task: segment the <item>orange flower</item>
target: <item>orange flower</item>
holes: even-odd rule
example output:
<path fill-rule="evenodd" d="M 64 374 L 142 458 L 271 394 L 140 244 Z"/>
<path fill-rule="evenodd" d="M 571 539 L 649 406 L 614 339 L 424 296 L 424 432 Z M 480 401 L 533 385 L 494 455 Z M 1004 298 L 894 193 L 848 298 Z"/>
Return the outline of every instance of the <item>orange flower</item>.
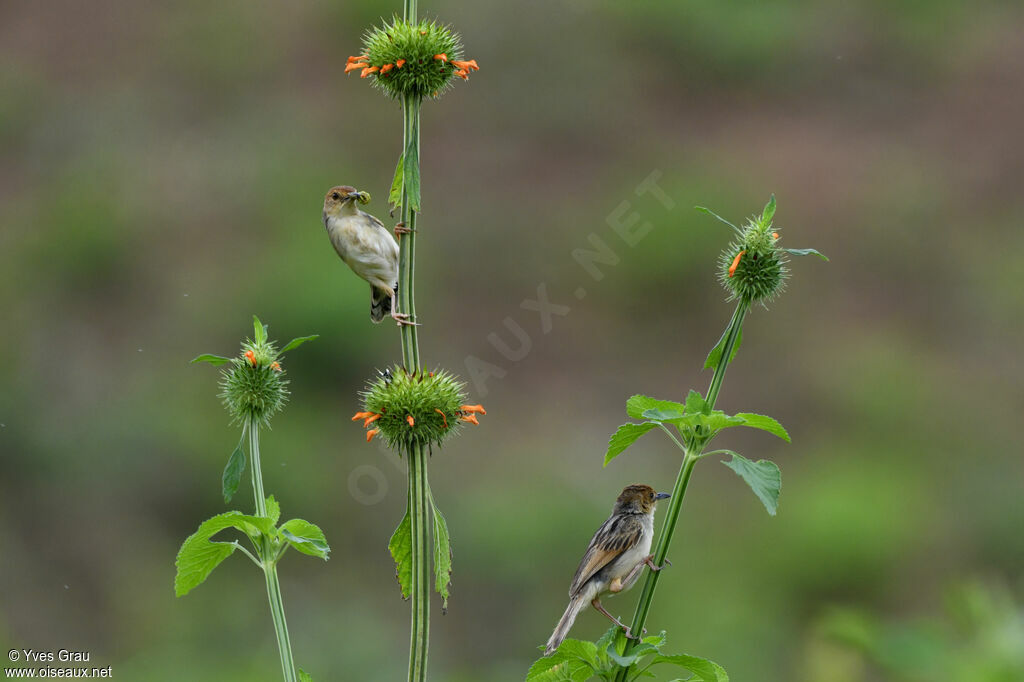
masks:
<path fill-rule="evenodd" d="M 254 368 L 257 364 L 254 352 L 251 350 L 247 350 L 244 355 L 244 356 L 250 363 Z"/>
<path fill-rule="evenodd" d="M 446 53 L 442 53 L 438 54 L 435 54 L 433 58 L 435 59 L 433 60 L 438 60 L 443 62 L 447 62 L 448 58 Z"/>
<path fill-rule="evenodd" d="M 486 415 L 486 411 L 482 405 L 476 404 L 478 405 L 464 405 L 460 407 L 460 411 L 470 413 L 477 413 L 481 414 Z"/>
<path fill-rule="evenodd" d="M 460 417 L 460 421 L 465 421 L 471 423 L 475 425 L 479 425 L 478 420 L 475 414 L 465 415 Z"/>
<path fill-rule="evenodd" d="M 772 232 L 772 235 L 773 239 L 777 240 L 779 237 L 779 236 L 778 232 Z"/>
<path fill-rule="evenodd" d="M 406 420 L 410 427 L 412 427 L 415 425 L 415 421 L 413 417 L 411 415 L 407 415 Z"/>
<path fill-rule="evenodd" d="M 395 65 L 399 69 L 403 67 L 407 60 L 403 59 L 400 59 L 396 60 Z"/>
<path fill-rule="evenodd" d="M 730 278 L 733 277 L 742 257 L 746 253 L 745 249 L 737 254 L 728 270 L 728 275 Z"/>
<path fill-rule="evenodd" d="M 435 408 L 435 412 L 436 412 L 442 416 L 444 425 L 444 428 L 448 428 L 447 420 L 446 417 L 445 413 L 441 410 L 437 408 Z"/>
<path fill-rule="evenodd" d="M 360 55 L 358 56 L 351 56 L 347 58 L 347 63 L 351 64 L 351 63 L 355 62 L 368 60 L 368 55 Z"/>
<path fill-rule="evenodd" d="M 420 31 L 420 35 L 422 36 L 426 36 L 427 35 L 427 31 Z"/>
<path fill-rule="evenodd" d="M 367 68 L 369 65 L 365 62 L 354 62 L 348 64 L 345 69 L 345 73 L 362 68 Z"/>
<path fill-rule="evenodd" d="M 458 60 L 453 60 L 451 63 L 459 69 L 467 71 L 470 69 L 475 70 L 480 70 L 475 59 L 473 60 L 464 61 Z"/>
<path fill-rule="evenodd" d="M 379 414 L 369 413 L 370 415 L 364 421 L 364 428 L 368 427 L 372 423 L 379 419 L 381 415 Z"/>
<path fill-rule="evenodd" d="M 282 370 L 281 366 L 279 362 L 276 361 L 271 364 L 271 369 L 277 372 L 281 372 Z"/>
<path fill-rule="evenodd" d="M 370 442 L 374 436 L 375 436 L 379 433 L 379 429 L 374 429 L 369 431 L 368 431 L 366 435 L 366 442 Z"/>
<path fill-rule="evenodd" d="M 360 78 L 365 78 L 371 74 L 375 73 L 379 71 L 379 67 L 373 66 L 372 67 L 364 68 L 361 72 Z"/>
<path fill-rule="evenodd" d="M 389 63 L 384 65 L 383 65 L 380 70 L 380 74 L 385 74 L 393 68 L 394 68 L 394 64 Z"/>
<path fill-rule="evenodd" d="M 456 75 L 464 79 L 464 80 L 468 80 L 468 71 L 464 69 L 459 70 L 455 71 L 455 75 Z"/>
<path fill-rule="evenodd" d="M 373 412 L 362 411 L 364 412 L 357 412 L 351 419 L 352 421 L 356 421 L 360 419 L 364 419 L 372 416 Z"/>

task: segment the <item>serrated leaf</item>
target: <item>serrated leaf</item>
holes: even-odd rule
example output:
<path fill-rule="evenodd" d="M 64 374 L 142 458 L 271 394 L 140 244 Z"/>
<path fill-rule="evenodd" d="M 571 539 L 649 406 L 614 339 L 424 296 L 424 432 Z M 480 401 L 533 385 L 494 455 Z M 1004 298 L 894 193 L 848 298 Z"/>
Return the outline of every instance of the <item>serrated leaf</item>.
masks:
<path fill-rule="evenodd" d="M 596 669 L 598 665 L 597 647 L 594 643 L 575 639 L 566 639 L 559 646 L 554 655 L 560 657 L 581 661 L 592 668 Z"/>
<path fill-rule="evenodd" d="M 710 409 L 703 397 L 699 392 L 691 389 L 688 394 L 685 403 L 685 410 L 689 415 L 704 414 L 710 414 Z"/>
<path fill-rule="evenodd" d="M 678 409 L 670 409 L 654 408 L 643 411 L 642 417 L 646 419 L 658 422 L 672 422 L 677 421 L 686 417 L 682 410 Z"/>
<path fill-rule="evenodd" d="M 237 491 L 241 477 L 244 472 L 246 465 L 246 456 L 240 443 L 230 456 L 222 475 L 222 493 L 224 498 L 225 504 L 229 503 Z"/>
<path fill-rule="evenodd" d="M 583 682 L 592 676 L 593 669 L 585 663 L 576 659 L 559 658 L 557 652 L 551 656 L 538 659 L 530 668 L 526 677 L 526 682 Z"/>
<path fill-rule="evenodd" d="M 313 682 L 313 677 L 300 668 L 298 672 L 299 676 L 299 682 Z"/>
<path fill-rule="evenodd" d="M 388 199 L 392 212 L 401 204 L 401 200 L 404 177 L 404 152 L 399 158 L 395 171 Z"/>
<path fill-rule="evenodd" d="M 776 199 L 774 193 L 773 193 L 764 208 L 762 213 L 761 222 L 762 225 L 769 225 L 776 211 Z"/>
<path fill-rule="evenodd" d="M 642 658 L 658 651 L 658 647 L 648 643 L 642 643 L 635 647 L 627 654 L 619 654 L 613 644 L 606 649 L 607 655 L 613 662 L 622 667 L 628 667 L 632 665 Z"/>
<path fill-rule="evenodd" d="M 620 426 L 610 439 L 604 460 L 604 466 L 634 443 L 639 438 L 648 432 L 652 429 L 657 427 L 657 423 L 651 422 L 646 422 L 641 424 L 626 423 Z"/>
<path fill-rule="evenodd" d="M 666 663 L 682 667 L 696 674 L 702 682 L 729 682 L 728 673 L 719 665 L 709 660 L 698 657 L 681 654 L 668 656 L 660 654 L 653 659 L 653 664 L 659 664 Z"/>
<path fill-rule="evenodd" d="M 403 157 L 403 182 L 405 195 L 409 203 L 409 208 L 413 211 L 420 212 L 420 197 L 419 150 L 415 136 L 411 136 Z"/>
<path fill-rule="evenodd" d="M 827 262 L 829 258 L 815 249 L 811 248 L 800 249 L 784 248 L 782 250 L 792 255 L 802 256 L 809 255 L 815 255 Z"/>
<path fill-rule="evenodd" d="M 247 532 L 251 522 L 257 518 L 245 515 L 237 511 L 229 511 L 213 517 L 203 522 L 196 531 L 184 541 L 176 558 L 175 592 L 178 597 L 183 596 L 203 582 L 220 563 L 235 551 L 235 542 L 215 542 L 210 539 L 218 533 L 229 528 L 235 528 Z"/>
<path fill-rule="evenodd" d="M 729 328 L 727 328 L 716 345 L 710 352 L 707 357 L 704 364 L 704 369 L 717 369 L 720 362 L 729 333 Z M 729 358 L 729 363 L 734 360 L 742 342 L 743 331 L 741 326 Z"/>
<path fill-rule="evenodd" d="M 435 547 L 434 556 L 435 588 L 442 599 L 442 609 L 446 614 L 451 582 L 453 556 L 450 545 L 450 538 L 446 520 L 435 504 L 431 492 L 427 489 L 434 518 L 434 541 Z"/>
<path fill-rule="evenodd" d="M 677 410 L 681 412 L 684 410 L 684 405 L 678 402 L 656 399 L 646 396 L 637 394 L 628 399 L 626 404 L 628 416 L 635 419 L 642 419 L 644 411 L 652 409 Z"/>
<path fill-rule="evenodd" d="M 736 231 L 740 232 L 739 228 L 727 220 L 705 207 L 700 206 L 696 206 L 695 209 L 711 216 L 731 227 Z"/>
<path fill-rule="evenodd" d="M 266 342 L 267 338 L 267 327 L 262 323 L 258 317 L 254 315 L 253 317 L 254 331 L 254 341 L 258 344 L 262 344 Z"/>
<path fill-rule="evenodd" d="M 322 531 L 318 526 L 302 519 L 292 519 L 281 526 L 279 533 L 290 545 L 300 552 L 311 556 L 315 556 L 325 560 L 329 559 L 330 548 Z"/>
<path fill-rule="evenodd" d="M 761 460 L 754 462 L 736 453 L 732 453 L 732 460 L 721 462 L 734 471 L 742 478 L 761 501 L 770 515 L 776 515 L 778 500 L 781 488 L 781 473 L 777 465 L 768 460 Z"/>
<path fill-rule="evenodd" d="M 608 647 L 613 645 L 616 642 L 618 635 L 622 630 L 617 625 L 613 625 L 596 641 L 596 646 L 599 657 L 603 657 L 606 662 L 608 660 L 607 651 Z"/>
<path fill-rule="evenodd" d="M 744 420 L 736 416 L 730 416 L 719 410 L 716 410 L 706 415 L 700 415 L 694 424 L 703 426 L 712 432 L 716 432 L 724 428 L 745 425 Z"/>
<path fill-rule="evenodd" d="M 220 356 L 209 354 L 202 354 L 191 360 L 190 364 L 201 362 L 204 362 L 216 366 L 222 365 L 230 362 L 231 359 Z"/>
<path fill-rule="evenodd" d="M 270 520 L 272 525 L 276 526 L 280 518 L 280 506 L 272 494 L 266 500 L 266 506 L 267 516 Z"/>
<path fill-rule="evenodd" d="M 743 423 L 742 425 L 766 431 L 790 443 L 791 439 L 785 428 L 777 421 L 769 416 L 752 413 L 737 413 L 734 417 L 742 419 Z"/>
<path fill-rule="evenodd" d="M 301 345 L 306 342 L 319 338 L 319 335 L 311 335 L 293 339 L 283 347 L 280 353 L 283 353 L 291 350 Z"/>
<path fill-rule="evenodd" d="M 401 522 L 394 532 L 387 546 L 396 566 L 396 577 L 399 583 L 403 599 L 408 599 L 411 593 L 412 567 L 412 551 L 411 518 L 408 508 Z"/>

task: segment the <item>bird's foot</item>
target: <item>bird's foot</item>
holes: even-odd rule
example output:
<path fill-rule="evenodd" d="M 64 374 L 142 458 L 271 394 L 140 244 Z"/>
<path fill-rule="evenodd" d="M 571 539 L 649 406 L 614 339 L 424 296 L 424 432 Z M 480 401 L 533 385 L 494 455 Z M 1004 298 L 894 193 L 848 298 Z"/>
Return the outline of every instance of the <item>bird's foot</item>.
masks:
<path fill-rule="evenodd" d="M 398 326 L 420 326 L 420 323 L 417 323 L 410 320 L 410 315 L 403 313 L 392 312 L 391 316 L 396 322 Z"/>
<path fill-rule="evenodd" d="M 395 225 L 394 230 L 395 237 L 400 239 L 402 234 L 409 234 L 416 231 L 416 230 L 406 227 L 404 222 L 400 222 Z"/>
<path fill-rule="evenodd" d="M 627 639 L 631 639 L 636 641 L 640 641 L 641 637 L 634 635 L 630 627 L 626 625 L 622 624 L 621 626 L 624 634 Z M 643 632 L 646 633 L 646 628 Z"/>
<path fill-rule="evenodd" d="M 653 554 L 646 556 L 643 561 L 653 572 L 657 572 L 662 570 L 667 567 L 672 565 L 671 561 L 666 558 L 664 562 L 661 566 L 656 566 L 653 561 Z"/>

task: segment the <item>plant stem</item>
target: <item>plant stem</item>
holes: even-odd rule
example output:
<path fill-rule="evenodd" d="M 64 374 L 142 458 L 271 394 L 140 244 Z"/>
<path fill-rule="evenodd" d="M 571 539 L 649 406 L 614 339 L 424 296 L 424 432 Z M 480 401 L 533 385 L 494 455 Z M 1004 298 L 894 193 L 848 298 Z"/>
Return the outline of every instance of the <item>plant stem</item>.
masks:
<path fill-rule="evenodd" d="M 410 641 L 409 682 L 422 682 L 426 680 L 429 639 L 429 602 L 430 590 L 428 566 L 428 536 L 429 532 L 427 462 L 426 450 L 420 445 L 408 451 L 409 494 L 408 498 L 412 539 L 411 628 Z M 405 226 L 412 231 L 403 235 L 400 243 L 398 309 L 412 321 L 416 321 L 414 286 L 415 275 L 416 215 L 407 185 L 403 182 L 401 219 Z M 405 164 L 413 163 L 412 172 L 419 178 L 419 152 L 420 140 L 419 121 L 420 99 L 406 95 L 403 101 L 403 151 Z M 401 325 L 403 363 L 408 373 L 421 370 L 417 325 Z M 404 19 L 411 23 L 416 21 L 417 0 L 404 0 Z M 413 158 L 407 153 L 410 148 L 417 150 Z"/>
<path fill-rule="evenodd" d="M 263 536 L 260 541 L 259 552 L 262 562 L 259 564 L 264 571 L 268 598 L 280 656 L 283 675 L 285 682 L 297 682 L 294 661 L 288 632 L 280 586 L 276 568 L 276 560 L 270 538 Z M 262 477 L 259 446 L 259 422 L 253 418 L 247 425 L 251 464 L 251 472 L 256 508 L 256 516 L 267 517 L 267 512 Z"/>
<path fill-rule="evenodd" d="M 684 457 L 672 494 L 669 509 L 654 552 L 654 564 L 663 567 L 671 543 L 682 504 L 694 466 L 699 458 L 706 442 L 699 435 L 683 449 Z M 740 301 L 737 305 L 726 332 L 726 340 L 720 360 L 715 370 L 705 399 L 710 409 L 713 409 L 721 388 L 722 381 L 749 307 L 748 303 Z M 650 608 L 654 593 L 662 571 L 648 571 L 630 629 L 635 633 L 642 633 Z M 627 682 L 630 667 L 621 667 L 616 675 L 615 682 Z M 623 655 L 628 655 L 634 645 L 632 640 L 627 640 Z M 673 436 L 673 441 L 681 445 Z"/>

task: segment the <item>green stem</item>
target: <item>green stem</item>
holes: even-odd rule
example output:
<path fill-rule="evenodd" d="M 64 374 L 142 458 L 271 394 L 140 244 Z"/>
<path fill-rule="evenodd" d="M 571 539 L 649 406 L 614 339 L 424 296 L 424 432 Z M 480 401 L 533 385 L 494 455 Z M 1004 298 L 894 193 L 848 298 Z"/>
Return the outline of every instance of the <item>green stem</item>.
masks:
<path fill-rule="evenodd" d="M 424 447 L 418 446 L 408 451 L 409 498 L 412 544 L 411 625 L 409 671 L 409 682 L 424 682 L 426 677 L 429 637 L 429 607 L 430 587 L 428 567 L 429 514 L 428 505 L 427 457 Z M 411 321 L 417 321 L 414 289 L 415 277 L 415 251 L 417 235 L 416 212 L 413 208 L 407 185 L 403 182 L 401 220 L 412 231 L 402 236 L 400 244 L 398 308 Z M 420 138 L 419 121 L 420 99 L 408 95 L 403 101 L 403 153 L 406 164 L 413 163 L 412 173 L 419 177 L 419 154 Z M 414 372 L 421 370 L 417 325 L 401 325 L 403 363 L 407 371 Z M 404 19 L 411 23 L 416 21 L 417 0 L 404 0 Z M 412 158 L 407 152 L 411 148 L 417 151 Z"/>
<path fill-rule="evenodd" d="M 283 675 L 285 682 L 298 682 L 285 616 L 281 591 L 276 569 L 275 550 L 272 539 L 264 535 L 260 540 L 258 551 L 261 558 L 260 567 L 264 570 L 268 598 L 280 656 Z M 253 418 L 247 425 L 251 464 L 251 472 L 256 508 L 256 516 L 267 517 L 267 512 L 262 477 L 259 446 L 259 422 Z"/>
<path fill-rule="evenodd" d="M 670 499 L 670 505 L 654 553 L 654 565 L 663 566 L 666 559 L 693 469 L 705 444 L 698 434 L 686 448 L 666 430 L 668 434 L 685 455 Z M 722 381 L 749 307 L 748 303 L 741 301 L 737 305 L 729 324 L 721 358 L 714 372 L 706 398 L 709 408 L 713 409 L 721 388 Z M 663 571 L 648 571 L 630 629 L 637 634 L 642 632 L 650 609 L 656 587 Z M 627 682 L 630 667 L 621 667 L 616 675 L 615 682 Z M 628 655 L 634 645 L 632 640 L 627 640 L 623 655 Z"/>

